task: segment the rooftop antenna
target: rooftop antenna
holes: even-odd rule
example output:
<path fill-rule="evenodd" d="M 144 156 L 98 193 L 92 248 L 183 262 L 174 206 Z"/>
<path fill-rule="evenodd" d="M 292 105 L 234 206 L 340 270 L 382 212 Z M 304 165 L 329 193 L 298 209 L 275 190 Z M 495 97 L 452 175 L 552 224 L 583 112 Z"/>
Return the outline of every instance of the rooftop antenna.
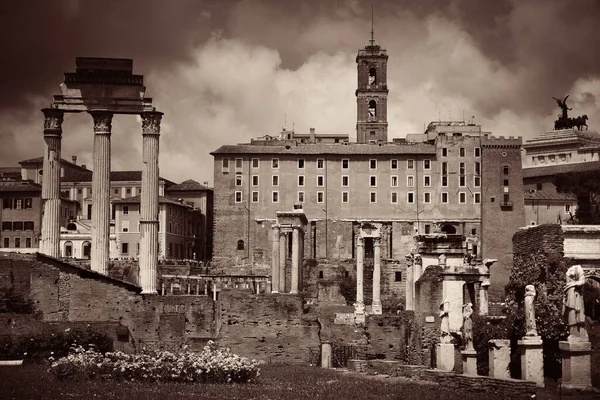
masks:
<path fill-rule="evenodd" d="M 374 7 L 372 4 L 372 28 L 370 34 L 371 32 L 371 37 L 370 42 L 369 40 L 371 46 L 374 46 L 375 41 L 374 38 Z"/>

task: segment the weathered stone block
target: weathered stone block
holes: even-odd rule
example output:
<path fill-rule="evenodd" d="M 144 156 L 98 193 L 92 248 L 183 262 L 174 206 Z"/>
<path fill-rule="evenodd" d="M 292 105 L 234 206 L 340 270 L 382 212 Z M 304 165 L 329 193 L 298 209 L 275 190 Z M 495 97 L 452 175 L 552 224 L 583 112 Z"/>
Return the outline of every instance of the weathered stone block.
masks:
<path fill-rule="evenodd" d="M 517 342 L 520 348 L 521 358 L 522 379 L 535 382 L 538 387 L 544 387 L 543 358 L 542 341 L 539 336 L 526 337 Z"/>
<path fill-rule="evenodd" d="M 494 339 L 489 341 L 489 374 L 491 377 L 505 379 L 510 378 L 509 364 L 510 362 L 510 340 L 500 339 Z"/>
<path fill-rule="evenodd" d="M 592 390 L 591 379 L 591 343 L 588 341 L 562 341 L 558 343 L 562 354 L 562 386 L 567 389 L 574 390 L 584 390 L 582 391 Z"/>

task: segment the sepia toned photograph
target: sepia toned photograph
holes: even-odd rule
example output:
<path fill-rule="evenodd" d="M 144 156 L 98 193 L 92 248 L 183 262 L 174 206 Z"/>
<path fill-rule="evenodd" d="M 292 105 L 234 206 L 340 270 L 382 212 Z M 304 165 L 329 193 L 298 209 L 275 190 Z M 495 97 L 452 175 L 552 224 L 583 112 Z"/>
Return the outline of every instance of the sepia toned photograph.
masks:
<path fill-rule="evenodd" d="M 0 10 L 0 399 L 145 399 L 302 400 L 306 399 L 547 400 L 600 400 L 600 0 L 4 0 Z"/>

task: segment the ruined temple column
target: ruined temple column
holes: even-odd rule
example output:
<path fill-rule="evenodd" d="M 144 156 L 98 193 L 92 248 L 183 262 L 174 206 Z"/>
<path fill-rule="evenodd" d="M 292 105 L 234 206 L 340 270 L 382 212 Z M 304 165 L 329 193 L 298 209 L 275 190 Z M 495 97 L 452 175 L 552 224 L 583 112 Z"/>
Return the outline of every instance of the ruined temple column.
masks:
<path fill-rule="evenodd" d="M 488 315 L 489 311 L 488 292 L 488 288 L 489 290 L 490 283 L 489 279 L 484 279 L 482 283 L 480 284 L 479 295 L 479 315 Z"/>
<path fill-rule="evenodd" d="M 380 298 L 380 289 L 381 267 L 381 253 L 380 238 L 374 238 L 374 264 L 373 281 L 373 285 L 372 310 L 373 314 L 382 314 L 382 306 Z"/>
<path fill-rule="evenodd" d="M 300 243 L 299 235 L 300 237 L 299 228 L 300 227 L 294 226 L 292 232 L 292 239 L 291 270 L 291 284 L 290 293 L 294 294 L 298 293 L 299 284 L 299 261 L 300 251 L 299 247 Z"/>
<path fill-rule="evenodd" d="M 42 110 L 44 114 L 44 137 L 45 145 L 43 161 L 42 197 L 43 209 L 43 216 L 41 230 L 41 239 L 39 245 L 39 252 L 56 258 L 60 257 L 60 175 L 61 143 L 63 115 L 63 111 L 55 109 L 47 108 Z"/>
<path fill-rule="evenodd" d="M 278 225 L 273 225 L 272 230 L 272 275 L 271 277 L 272 285 L 271 293 L 279 293 L 280 289 L 279 286 L 279 282 L 280 260 L 279 261 L 280 253 L 280 229 Z"/>
<path fill-rule="evenodd" d="M 142 120 L 143 152 L 142 187 L 140 221 L 140 255 L 139 259 L 140 283 L 142 290 L 142 294 L 156 294 L 156 280 L 158 256 L 159 194 L 159 147 L 160 125 L 163 113 L 157 112 L 147 112 L 141 114 Z"/>
<path fill-rule="evenodd" d="M 405 310 L 414 310 L 414 257 L 410 254 L 406 256 L 407 265 L 406 272 L 406 284 L 405 305 Z"/>
<path fill-rule="evenodd" d="M 279 291 L 284 294 L 286 290 L 286 258 L 287 248 L 287 233 L 280 230 L 280 246 L 279 269 Z"/>
<path fill-rule="evenodd" d="M 364 266 L 363 268 L 364 256 L 364 239 L 361 237 L 357 237 L 357 262 L 357 287 L 355 309 L 355 318 L 356 322 L 360 323 L 365 321 L 365 309 L 364 305 L 363 284 Z"/>
<path fill-rule="evenodd" d="M 110 222 L 111 217 L 110 198 L 111 143 L 112 113 L 103 111 L 92 111 L 90 113 L 93 119 L 94 127 L 93 162 L 92 185 L 92 217 L 91 236 L 92 240 L 91 247 L 91 270 L 108 275 Z"/>

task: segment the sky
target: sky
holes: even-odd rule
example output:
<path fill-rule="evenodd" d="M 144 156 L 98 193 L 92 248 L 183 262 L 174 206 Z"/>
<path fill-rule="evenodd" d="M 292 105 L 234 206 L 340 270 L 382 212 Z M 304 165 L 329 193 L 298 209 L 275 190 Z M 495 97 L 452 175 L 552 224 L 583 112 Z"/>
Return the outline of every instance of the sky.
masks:
<path fill-rule="evenodd" d="M 594 0 L 270 0 L 214 1 L 186 0 L 26 0 L 0 2 L 0 122 L 0 166 L 17 166 L 18 161 L 43 155 L 43 115 L 39 109 L 49 106 L 66 72 L 74 72 L 76 56 L 133 58 L 134 74 L 144 74 L 147 93 L 164 116 L 161 127 L 160 175 L 177 183 L 187 179 L 213 183 L 213 158 L 209 153 L 224 144 L 248 142 L 251 138 L 280 132 L 283 126 L 305 134 L 313 126 L 318 133 L 346 133 L 355 138 L 356 110 L 356 52 L 369 42 L 373 5 L 375 41 L 388 52 L 388 107 L 389 139 L 421 132 L 429 121 L 471 119 L 495 135 L 531 138 L 551 128 L 560 110 L 552 97 L 569 96 L 570 115 L 588 115 L 590 130 L 600 131 L 600 28 L 600 1 Z M 134 116 L 114 116 L 112 134 L 112 170 L 141 170 L 141 122 Z M 93 129 L 91 115 L 68 113 L 63 124 L 62 157 L 70 161 L 75 154 L 80 164 L 92 165 Z"/>

